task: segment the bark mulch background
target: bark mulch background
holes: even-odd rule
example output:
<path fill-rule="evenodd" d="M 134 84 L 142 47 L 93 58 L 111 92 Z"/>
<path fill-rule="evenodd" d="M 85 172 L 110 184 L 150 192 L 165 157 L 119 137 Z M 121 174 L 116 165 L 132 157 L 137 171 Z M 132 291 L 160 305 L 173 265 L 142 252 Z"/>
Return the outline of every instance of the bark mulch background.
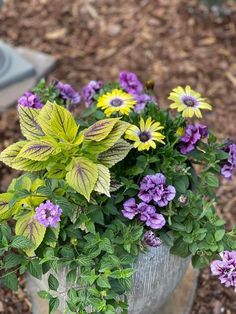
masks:
<path fill-rule="evenodd" d="M 137 72 L 142 80 L 154 79 L 156 86 L 156 92 L 161 106 L 166 106 L 168 91 L 180 84 L 188 84 L 208 97 L 214 108 L 212 113 L 204 113 L 205 120 L 220 138 L 230 136 L 236 140 L 235 130 L 236 110 L 235 98 L 236 92 L 236 4 L 229 4 L 221 17 L 210 13 L 196 0 L 89 0 L 28 0 L 14 1 L 8 0 L 0 12 L 0 37 L 7 42 L 16 45 L 22 45 L 54 55 L 58 61 L 57 68 L 49 75 L 49 79 L 55 78 L 66 81 L 77 87 L 81 86 L 91 79 L 116 79 L 120 70 L 125 69 Z M 226 289 L 219 284 L 218 280 L 212 277 L 208 269 L 201 271 L 195 302 L 191 314 L 236 314 L 236 295 L 233 289 Z M 24 288 L 24 281 L 18 294 L 14 294 L 4 289 L 0 289 L 0 313 L 31 313 L 30 306 Z M 219 191 L 219 209 L 229 222 L 229 225 L 235 225 L 236 217 L 236 179 L 229 182 L 224 182 Z M 18 119 L 14 108 L 0 115 L 0 150 L 19 138 Z M 13 176 L 18 174 L 1 165 L 0 170 L 1 185 L 0 189 L 4 190 Z"/>

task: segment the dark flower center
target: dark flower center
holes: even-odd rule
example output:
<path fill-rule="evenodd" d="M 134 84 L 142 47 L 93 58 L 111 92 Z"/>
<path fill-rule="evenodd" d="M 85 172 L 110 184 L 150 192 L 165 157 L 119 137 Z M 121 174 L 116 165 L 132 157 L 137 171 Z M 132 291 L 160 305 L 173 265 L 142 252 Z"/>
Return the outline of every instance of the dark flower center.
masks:
<path fill-rule="evenodd" d="M 150 138 L 150 133 L 148 132 L 142 131 L 144 132 L 140 132 L 139 137 L 139 138 L 141 142 L 145 142 L 149 140 Z"/>
<path fill-rule="evenodd" d="M 184 96 L 182 99 L 183 102 L 186 106 L 191 107 L 195 107 L 197 103 L 196 99 L 192 98 L 194 97 L 188 96 Z"/>
<path fill-rule="evenodd" d="M 118 98 L 113 98 L 115 99 L 112 99 L 110 103 L 112 105 L 110 106 L 116 107 L 120 107 L 123 103 L 123 101 L 122 100 Z"/>

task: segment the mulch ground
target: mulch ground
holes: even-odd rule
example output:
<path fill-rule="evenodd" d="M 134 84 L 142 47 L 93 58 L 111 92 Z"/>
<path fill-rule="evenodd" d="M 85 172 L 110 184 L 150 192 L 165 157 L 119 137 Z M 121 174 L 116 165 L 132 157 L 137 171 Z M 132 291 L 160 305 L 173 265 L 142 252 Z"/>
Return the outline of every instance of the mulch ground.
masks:
<path fill-rule="evenodd" d="M 77 87 L 86 83 L 91 79 L 111 80 L 117 78 L 119 71 L 123 69 L 135 71 L 142 80 L 153 79 L 160 106 L 167 106 L 167 96 L 170 90 L 180 84 L 188 84 L 208 97 L 214 108 L 213 112 L 205 114 L 205 122 L 222 138 L 226 136 L 236 139 L 235 131 L 236 109 L 235 101 L 236 83 L 236 4 L 229 4 L 222 14 L 208 12 L 197 0 L 97 0 L 21 0 L 7 1 L 0 13 L 0 38 L 11 44 L 25 46 L 54 55 L 58 61 L 56 69 L 49 75 L 49 79 L 55 78 L 66 81 Z M 236 296 L 233 290 L 222 287 L 216 279 L 212 277 L 208 269 L 201 271 L 195 302 L 191 314 L 236 314 Z M 31 313 L 23 281 L 19 294 L 13 294 L 7 290 L 0 288 L 0 313 Z M 224 182 L 219 192 L 219 209 L 229 222 L 229 225 L 235 225 L 236 215 L 236 180 Z M 0 150 L 19 138 L 19 127 L 15 108 L 0 115 Z M 18 173 L 0 165 L 0 189 L 4 191 L 12 177 Z"/>

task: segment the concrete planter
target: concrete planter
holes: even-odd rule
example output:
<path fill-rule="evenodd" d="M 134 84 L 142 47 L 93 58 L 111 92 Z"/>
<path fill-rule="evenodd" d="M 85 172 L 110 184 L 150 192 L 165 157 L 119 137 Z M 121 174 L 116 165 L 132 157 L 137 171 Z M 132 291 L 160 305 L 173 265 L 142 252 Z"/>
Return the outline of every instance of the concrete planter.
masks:
<path fill-rule="evenodd" d="M 177 256 L 171 255 L 168 248 L 163 245 L 157 248 L 150 248 L 146 254 L 141 254 L 135 266 L 136 272 L 133 279 L 133 289 L 129 296 L 129 314 L 156 314 L 158 310 L 166 301 L 177 285 L 181 280 L 187 269 L 189 264 L 189 259 L 183 259 Z M 45 314 L 45 307 L 44 309 L 39 305 L 37 291 L 48 289 L 47 280 L 49 274 L 46 274 L 42 280 L 39 280 L 30 276 L 28 278 L 28 289 L 32 298 L 33 308 L 33 314 Z M 58 273 L 60 285 L 60 311 L 63 313 L 70 313 L 65 311 L 66 305 L 66 292 L 69 288 L 65 281 L 67 269 L 63 269 Z"/>

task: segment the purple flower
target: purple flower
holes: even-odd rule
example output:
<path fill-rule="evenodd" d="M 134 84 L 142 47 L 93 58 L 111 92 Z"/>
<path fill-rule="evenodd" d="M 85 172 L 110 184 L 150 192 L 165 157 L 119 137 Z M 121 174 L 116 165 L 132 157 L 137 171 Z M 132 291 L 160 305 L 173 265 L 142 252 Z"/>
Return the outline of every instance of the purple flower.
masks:
<path fill-rule="evenodd" d="M 28 107 L 29 108 L 40 109 L 44 106 L 43 105 L 40 101 L 38 96 L 35 94 L 31 92 L 25 92 L 23 96 L 19 98 L 18 102 L 18 106 Z"/>
<path fill-rule="evenodd" d="M 211 270 L 213 275 L 218 276 L 222 284 L 223 284 L 227 287 L 233 286 L 236 292 L 236 251 L 225 251 L 221 253 L 220 254 L 222 260 L 216 260 L 211 263 Z"/>
<path fill-rule="evenodd" d="M 148 102 L 153 101 L 155 101 L 154 97 L 147 94 L 134 94 L 134 98 L 137 102 L 137 103 L 134 109 L 135 112 L 140 113 L 143 109 L 144 111 L 144 109 Z"/>
<path fill-rule="evenodd" d="M 144 238 L 144 242 L 148 245 L 152 247 L 157 247 L 161 245 L 162 241 L 150 230 L 146 232 L 145 231 Z"/>
<path fill-rule="evenodd" d="M 35 209 L 36 213 L 35 218 L 39 223 L 44 225 L 46 227 L 51 227 L 56 228 L 57 226 L 57 224 L 60 220 L 60 215 L 62 214 L 62 210 L 59 206 L 52 203 L 52 202 L 48 200 L 44 203 L 42 203 Z"/>
<path fill-rule="evenodd" d="M 85 106 L 88 107 L 90 107 L 91 106 L 93 102 L 93 98 L 96 93 L 100 90 L 102 86 L 102 82 L 100 81 L 98 81 L 92 80 L 83 88 L 82 95 L 85 102 Z"/>
<path fill-rule="evenodd" d="M 141 94 L 143 90 L 143 88 L 142 84 L 138 79 L 135 73 L 125 71 L 121 71 L 123 72 L 120 72 L 119 79 L 120 86 L 127 92 L 131 94 Z"/>
<path fill-rule="evenodd" d="M 224 163 L 221 169 L 221 173 L 225 178 L 230 179 L 232 178 L 233 173 L 236 169 L 236 144 L 232 143 L 234 144 L 230 144 L 223 150 L 229 154 L 228 157 L 228 159 L 226 163 Z"/>
<path fill-rule="evenodd" d="M 174 187 L 170 185 L 166 185 L 166 178 L 162 173 L 158 173 L 154 175 L 148 175 L 143 178 L 140 184 L 140 192 L 138 193 L 138 197 L 143 201 L 147 203 L 149 203 L 153 200 L 159 207 L 163 207 L 167 205 L 169 202 L 173 200 L 176 194 L 176 191 Z"/>
<path fill-rule="evenodd" d="M 72 104 L 76 104 L 80 102 L 80 96 L 78 92 L 76 92 L 70 84 L 65 84 L 59 81 L 55 84 L 56 89 L 60 92 L 59 93 L 60 97 L 65 101 L 69 101 Z"/>
<path fill-rule="evenodd" d="M 182 137 L 181 138 L 180 150 L 182 154 L 186 154 L 190 152 L 195 149 L 196 145 L 199 141 L 199 140 L 208 136 L 208 130 L 207 126 L 202 125 L 198 123 L 197 122 L 196 126 L 190 124 L 186 127 L 184 136 Z"/>
<path fill-rule="evenodd" d="M 160 229 L 164 226 L 166 222 L 164 216 L 160 214 L 156 213 L 156 210 L 154 206 L 141 202 L 138 206 L 138 210 L 140 214 L 140 220 L 144 222 L 145 222 L 146 226 L 150 227 L 154 229 Z"/>
<path fill-rule="evenodd" d="M 123 209 L 124 208 L 122 211 L 123 216 L 131 220 L 138 214 L 138 208 L 134 198 L 132 198 L 128 199 L 123 205 Z"/>

